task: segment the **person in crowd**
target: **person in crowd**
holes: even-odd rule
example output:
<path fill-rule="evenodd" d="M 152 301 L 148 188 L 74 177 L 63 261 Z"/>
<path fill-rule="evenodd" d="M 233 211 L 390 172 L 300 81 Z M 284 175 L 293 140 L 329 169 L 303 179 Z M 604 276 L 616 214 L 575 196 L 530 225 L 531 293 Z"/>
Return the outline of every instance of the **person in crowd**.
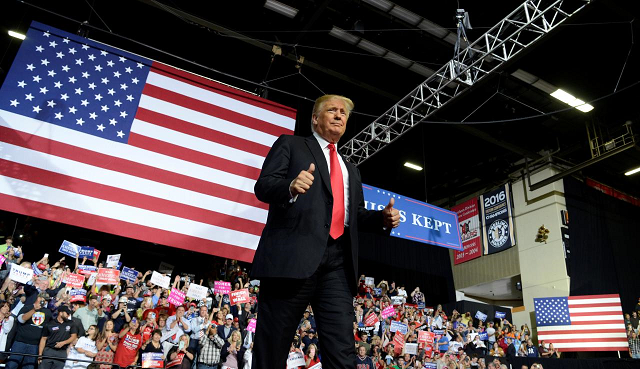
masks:
<path fill-rule="evenodd" d="M 163 332 L 165 337 L 167 337 L 163 344 L 168 358 L 168 351 L 171 347 L 171 345 L 178 345 L 179 343 L 180 337 L 186 333 L 190 332 L 190 325 L 188 320 L 184 317 L 185 311 L 185 306 L 178 306 L 175 311 L 175 315 L 170 316 L 167 320 L 166 325 Z"/>
<path fill-rule="evenodd" d="M 241 336 L 237 329 L 231 332 L 230 336 L 225 343 L 222 350 L 221 356 L 222 364 L 221 369 L 240 369 L 241 363 L 242 358 L 244 353 L 242 346 Z"/>
<path fill-rule="evenodd" d="M 551 354 L 549 350 L 549 346 L 548 345 L 544 340 L 540 340 L 539 343 L 538 350 L 540 357 L 544 358 L 548 358 Z"/>
<path fill-rule="evenodd" d="M 375 367 L 373 362 L 371 358 L 366 355 L 367 351 L 367 348 L 363 346 L 359 346 L 358 348 L 358 352 L 356 358 L 356 368 L 359 369 L 374 369 Z"/>
<path fill-rule="evenodd" d="M 43 306 L 47 303 L 49 296 L 46 292 L 40 292 L 33 304 L 28 304 L 23 306 L 18 315 L 17 319 L 19 323 L 14 341 L 11 347 L 11 352 L 17 354 L 21 353 L 34 355 L 40 354 L 39 347 L 44 328 L 48 324 L 51 319 L 52 315 L 51 311 Z M 8 359 L 5 368 L 10 369 L 16 369 L 19 367 L 26 369 L 35 369 L 36 357 L 17 355 L 11 354 Z"/>
<path fill-rule="evenodd" d="M 10 304 L 6 301 L 2 301 L 0 304 L 0 351 L 8 351 L 9 349 L 7 343 L 9 334 L 12 330 L 14 326 L 15 321 L 15 317 L 11 315 Z M 0 354 L 0 362 L 4 362 L 7 357 L 7 354 Z"/>
<path fill-rule="evenodd" d="M 491 346 L 490 354 L 491 356 L 498 357 L 504 357 L 505 355 L 503 348 L 499 346 L 498 342 L 494 342 L 492 348 Z"/>
<path fill-rule="evenodd" d="M 309 343 L 311 344 L 306 344 L 304 345 L 305 349 L 305 358 L 304 356 L 306 368 L 309 368 L 319 363 L 320 361 L 319 357 L 318 356 L 318 351 L 317 344 L 313 343 Z"/>
<path fill-rule="evenodd" d="M 221 362 L 221 351 L 226 342 L 218 335 L 218 334 L 216 325 L 209 325 L 206 333 L 199 340 L 199 344 L 200 352 L 197 359 L 197 369 L 218 369 L 219 365 Z"/>
<path fill-rule="evenodd" d="M 156 320 L 157 314 L 156 310 L 152 309 L 148 309 L 143 312 L 142 317 L 142 321 L 143 323 L 141 327 L 141 333 L 143 344 L 151 339 L 152 339 L 152 332 L 159 328 Z"/>
<path fill-rule="evenodd" d="M 112 320 L 107 320 L 104 324 L 102 329 L 96 339 L 96 347 L 98 351 L 94 361 L 112 363 L 113 361 L 114 355 L 118 345 L 118 334 L 114 330 L 114 324 Z M 111 365 L 100 364 L 100 369 L 111 369 Z"/>
<path fill-rule="evenodd" d="M 252 341 L 250 345 L 247 349 L 246 347 L 244 352 L 243 357 L 244 364 L 242 368 L 243 369 L 250 369 L 252 368 L 253 350 L 253 343 Z"/>
<path fill-rule="evenodd" d="M 119 333 L 123 326 L 124 326 L 132 320 L 132 316 L 129 313 L 127 307 L 128 301 L 127 297 L 124 296 L 119 298 L 117 305 L 117 309 L 110 315 L 113 320 L 114 324 L 114 331 Z"/>
<path fill-rule="evenodd" d="M 632 332 L 628 339 L 629 347 L 629 351 L 631 358 L 636 359 L 640 359 L 640 338 L 639 338 L 637 333 L 636 332 Z"/>
<path fill-rule="evenodd" d="M 162 334 L 162 330 L 156 329 L 152 331 L 150 340 L 145 341 L 143 340 L 140 351 L 140 358 L 139 362 L 143 361 L 142 360 L 142 355 L 146 353 L 158 353 L 162 354 L 162 360 L 165 360 L 163 347 L 161 342 Z"/>
<path fill-rule="evenodd" d="M 67 360 L 64 366 L 64 369 L 86 369 L 91 363 L 87 361 L 94 360 L 98 352 L 96 342 L 98 331 L 97 325 L 93 325 L 87 327 L 85 336 L 79 338 L 75 344 L 71 345 L 67 356 Z M 80 360 L 86 360 L 84 361 L 78 361 Z"/>
<path fill-rule="evenodd" d="M 394 199 L 381 211 L 365 210 L 359 174 L 357 168 L 339 157 L 335 145 L 344 133 L 353 104 L 350 99 L 335 95 L 326 95 L 316 100 L 312 115 L 313 136 L 305 138 L 293 136 L 282 136 L 276 140 L 264 162 L 261 173 L 255 185 L 257 199 L 270 204 L 269 216 L 253 260 L 252 277 L 261 279 L 260 307 L 261 323 L 257 327 L 254 363 L 262 369 L 281 368 L 286 364 L 287 340 L 295 331 L 297 320 L 311 301 L 319 330 L 324 339 L 323 354 L 328 366 L 337 368 L 352 367 L 355 361 L 354 342 L 350 334 L 352 316 L 343 313 L 353 308 L 351 300 L 357 289 L 358 229 L 386 233 L 399 225 L 399 212 L 393 208 Z M 287 221 L 291 227 L 282 228 Z"/>
<path fill-rule="evenodd" d="M 233 322 L 233 315 L 231 314 L 226 314 L 225 321 L 224 325 L 218 327 L 218 334 L 223 340 L 227 340 L 231 335 L 232 332 L 236 330 L 236 328 L 232 326 Z"/>
<path fill-rule="evenodd" d="M 118 365 L 121 367 L 126 367 L 130 365 L 137 365 L 139 350 L 141 348 L 142 342 L 142 338 L 140 332 L 140 323 L 135 317 L 130 320 L 131 321 L 123 326 L 118 335 L 119 342 L 113 359 L 113 363 Z"/>
<path fill-rule="evenodd" d="M 527 357 L 540 357 L 539 352 L 537 348 L 533 343 L 531 339 L 530 338 L 527 342 L 526 347 Z"/>
<path fill-rule="evenodd" d="M 100 314 L 98 310 L 98 306 L 99 304 L 96 295 L 90 295 L 87 302 L 86 306 L 78 308 L 73 314 L 74 317 L 79 318 L 85 331 L 87 331 L 90 326 L 98 324 L 98 319 L 104 317 L 104 313 Z"/>
<path fill-rule="evenodd" d="M 39 345 L 39 355 L 43 355 L 48 357 L 39 359 L 40 362 L 39 369 L 62 369 L 65 365 L 65 360 L 67 357 L 67 349 L 71 343 L 77 339 L 78 333 L 77 328 L 69 318 L 71 311 L 68 307 L 64 305 L 58 308 L 58 314 L 57 318 L 51 321 L 44 327 Z"/>
<path fill-rule="evenodd" d="M 204 304 L 198 308 L 198 316 L 197 316 L 190 320 L 190 344 L 192 349 L 197 353 L 200 338 L 204 336 L 212 319 L 212 315 L 210 316 L 207 308 Z"/>
<path fill-rule="evenodd" d="M 193 361 L 195 358 L 195 351 L 190 348 L 190 340 L 189 335 L 185 333 L 180 336 L 179 340 L 177 345 L 170 349 L 167 355 L 167 362 L 164 368 L 185 369 L 190 369 Z"/>

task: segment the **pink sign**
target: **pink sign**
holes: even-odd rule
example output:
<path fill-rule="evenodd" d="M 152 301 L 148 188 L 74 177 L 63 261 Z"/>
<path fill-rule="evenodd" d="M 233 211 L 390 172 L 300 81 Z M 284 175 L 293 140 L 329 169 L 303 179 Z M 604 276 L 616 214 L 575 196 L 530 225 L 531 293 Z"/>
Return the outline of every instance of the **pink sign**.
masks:
<path fill-rule="evenodd" d="M 99 257 L 101 253 L 101 251 L 97 249 L 94 248 L 93 253 L 93 258 L 94 260 L 99 259 Z"/>
<path fill-rule="evenodd" d="M 254 332 L 254 334 L 256 330 L 256 326 L 257 320 L 255 319 L 250 319 L 250 320 L 247 326 L 246 330 L 250 332 Z"/>
<path fill-rule="evenodd" d="M 173 287 L 168 297 L 168 302 L 176 306 L 180 306 L 180 305 L 184 304 L 185 298 L 185 294 L 181 291 Z"/>
<path fill-rule="evenodd" d="M 6 258 L 2 255 L 0 255 L 0 266 L 5 262 Z"/>
<path fill-rule="evenodd" d="M 451 210 L 456 212 L 458 216 L 460 235 L 463 247 L 463 251 L 454 251 L 454 265 L 462 263 L 476 258 L 482 256 L 482 247 L 481 232 L 477 198 L 474 198 L 451 208 Z"/>
<path fill-rule="evenodd" d="M 395 310 L 393 306 L 388 306 L 388 307 L 384 309 L 381 313 L 382 318 L 385 319 L 391 316 L 395 315 Z"/>
<path fill-rule="evenodd" d="M 239 289 L 241 290 L 232 291 L 230 294 L 230 302 L 233 306 L 234 305 L 238 303 L 248 303 L 250 300 L 248 289 Z"/>
<path fill-rule="evenodd" d="M 120 271 L 116 269 L 106 268 L 99 268 L 97 275 L 96 283 L 101 284 L 119 284 L 120 278 Z"/>
<path fill-rule="evenodd" d="M 231 284 L 230 282 L 220 281 L 215 281 L 214 284 L 214 292 L 217 293 L 225 294 L 229 294 L 231 290 Z"/>
<path fill-rule="evenodd" d="M 85 278 L 84 275 L 72 273 L 68 275 L 67 275 L 63 281 L 69 287 L 75 288 L 78 289 L 83 287 L 84 282 Z"/>

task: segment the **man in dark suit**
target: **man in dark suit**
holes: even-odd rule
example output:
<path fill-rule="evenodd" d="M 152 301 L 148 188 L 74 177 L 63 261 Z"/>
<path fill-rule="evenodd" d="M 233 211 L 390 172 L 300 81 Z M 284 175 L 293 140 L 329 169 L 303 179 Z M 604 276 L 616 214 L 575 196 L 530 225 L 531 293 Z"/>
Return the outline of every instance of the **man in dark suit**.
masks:
<path fill-rule="evenodd" d="M 255 192 L 258 199 L 269 204 L 268 218 L 252 263 L 252 277 L 261 280 L 259 314 L 254 349 L 253 366 L 262 369 L 284 369 L 297 324 L 310 301 L 313 308 L 323 354 L 322 359 L 323 367 L 335 369 L 355 368 L 352 297 L 356 291 L 358 252 L 358 232 L 362 230 L 389 234 L 390 229 L 398 226 L 400 217 L 397 210 L 393 208 L 394 199 L 381 211 L 365 210 L 360 175 L 356 167 L 342 159 L 337 153 L 337 143 L 344 133 L 353 104 L 350 99 L 336 95 L 325 95 L 316 100 L 312 115 L 313 135 L 307 138 L 283 135 L 275 142 L 265 160 L 260 176 L 255 185 Z"/>

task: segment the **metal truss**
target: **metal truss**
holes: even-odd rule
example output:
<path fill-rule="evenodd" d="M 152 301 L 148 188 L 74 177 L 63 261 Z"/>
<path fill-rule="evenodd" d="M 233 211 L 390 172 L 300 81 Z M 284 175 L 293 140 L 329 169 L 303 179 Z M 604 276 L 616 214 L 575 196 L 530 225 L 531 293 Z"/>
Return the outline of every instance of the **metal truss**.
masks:
<path fill-rule="evenodd" d="M 496 25 L 463 50 L 426 80 L 349 141 L 342 145 L 340 150 L 347 159 L 356 165 L 363 162 L 421 122 L 469 88 L 511 60 L 523 50 L 530 46 L 589 4 L 591 0 L 572 1 L 568 0 L 527 0 Z"/>

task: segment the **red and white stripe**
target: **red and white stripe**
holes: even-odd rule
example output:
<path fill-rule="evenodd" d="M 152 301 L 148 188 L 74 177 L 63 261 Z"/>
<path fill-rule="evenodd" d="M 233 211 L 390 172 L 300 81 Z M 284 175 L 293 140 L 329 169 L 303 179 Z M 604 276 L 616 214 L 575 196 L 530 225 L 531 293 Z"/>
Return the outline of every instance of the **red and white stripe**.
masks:
<path fill-rule="evenodd" d="M 148 77 L 127 145 L 5 111 L 0 109 L 0 207 L 5 210 L 166 245 L 247 261 L 251 261 L 267 216 L 268 206 L 255 198 L 253 188 L 266 154 L 279 135 L 294 133 L 295 110 L 155 62 Z"/>
<path fill-rule="evenodd" d="M 538 340 L 543 340 L 547 343 L 551 343 L 560 351 L 628 351 L 628 343 L 621 304 L 619 295 L 615 294 L 605 295 L 575 296 L 568 297 L 568 301 L 571 325 L 545 326 L 537 328 Z"/>

